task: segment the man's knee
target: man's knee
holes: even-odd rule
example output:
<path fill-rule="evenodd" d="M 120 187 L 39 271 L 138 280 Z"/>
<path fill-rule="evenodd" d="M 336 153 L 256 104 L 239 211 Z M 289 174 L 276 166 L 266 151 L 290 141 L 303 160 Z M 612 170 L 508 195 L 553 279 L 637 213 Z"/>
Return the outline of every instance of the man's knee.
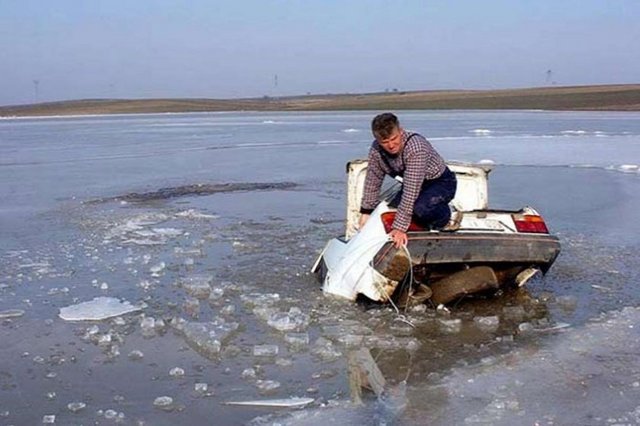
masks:
<path fill-rule="evenodd" d="M 414 209 L 414 214 L 420 223 L 431 226 L 444 226 L 449 221 L 451 214 L 447 201 L 441 201 L 440 203 L 434 204 L 426 204 L 416 205 Z"/>

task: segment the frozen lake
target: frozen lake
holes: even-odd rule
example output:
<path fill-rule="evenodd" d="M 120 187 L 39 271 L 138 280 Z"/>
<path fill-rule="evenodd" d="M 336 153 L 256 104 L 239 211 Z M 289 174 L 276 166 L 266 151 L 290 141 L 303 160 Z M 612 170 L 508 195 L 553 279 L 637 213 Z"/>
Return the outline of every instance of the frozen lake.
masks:
<path fill-rule="evenodd" d="M 212 424 L 272 424 L 380 423 L 413 424 L 640 424 L 640 292 L 638 288 L 640 184 L 640 113 L 544 112 L 407 111 L 398 114 L 405 128 L 424 134 L 447 160 L 495 162 L 490 178 L 490 206 L 515 209 L 530 204 L 543 214 L 551 231 L 561 237 L 562 253 L 545 278 L 494 299 L 459 303 L 446 318 L 430 308 L 409 315 L 415 329 L 397 320 L 390 309 L 368 310 L 324 297 L 309 268 L 328 239 L 343 232 L 347 160 L 365 157 L 371 140 L 369 125 L 373 112 L 172 114 L 0 120 L 0 425 L 40 424 L 55 419 L 55 424 Z M 346 357 L 350 350 L 368 347 L 402 403 L 385 405 L 368 394 L 363 407 L 351 407 Z M 133 312 L 103 321 L 64 321 L 59 309 L 98 297 L 124 298 Z M 227 406 L 223 402 L 294 396 L 315 399 L 302 411 Z M 480 328 L 478 317 L 498 316 L 498 327 Z M 155 398 L 169 396 L 174 401 L 161 408 Z"/>

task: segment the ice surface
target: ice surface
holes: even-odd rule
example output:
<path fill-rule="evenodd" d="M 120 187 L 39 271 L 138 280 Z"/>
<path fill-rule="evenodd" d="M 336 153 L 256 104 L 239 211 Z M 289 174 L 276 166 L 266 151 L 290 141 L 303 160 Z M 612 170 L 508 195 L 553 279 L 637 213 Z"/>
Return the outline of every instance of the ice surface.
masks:
<path fill-rule="evenodd" d="M 442 380 L 438 388 L 445 391 L 446 396 L 439 396 L 448 402 L 438 409 L 438 413 L 448 413 L 447 424 L 482 424 L 503 425 L 524 424 L 636 424 L 634 417 L 640 396 L 640 379 L 640 372 L 637 367 L 640 363 L 640 308 L 628 308 L 609 313 L 580 328 L 566 329 L 564 333 L 548 338 L 545 343 L 517 350 L 471 367 L 456 368 Z M 443 423 L 435 420 L 439 414 L 425 409 L 424 424 Z M 421 394 L 428 398 L 426 391 L 420 390 Z"/>
<path fill-rule="evenodd" d="M 98 321 L 142 310 L 142 306 L 135 306 L 127 301 L 122 301 L 116 298 L 110 297 L 96 297 L 93 300 L 61 308 L 59 315 L 63 320 L 72 321 Z"/>

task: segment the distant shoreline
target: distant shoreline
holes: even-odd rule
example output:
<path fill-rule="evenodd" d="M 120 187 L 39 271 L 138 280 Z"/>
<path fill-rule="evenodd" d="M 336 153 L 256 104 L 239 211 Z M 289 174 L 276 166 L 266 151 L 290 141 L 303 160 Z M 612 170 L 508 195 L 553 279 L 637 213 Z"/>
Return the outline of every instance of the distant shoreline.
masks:
<path fill-rule="evenodd" d="M 105 99 L 75 100 L 0 107 L 0 117 L 20 117 L 156 113 L 219 112 L 246 111 L 336 111 L 359 110 L 445 110 L 450 109 L 465 110 L 553 110 L 576 111 L 640 111 L 640 84 L 606 85 L 526 88 L 522 89 L 487 90 L 396 91 L 380 93 L 354 94 L 337 94 L 235 99 Z"/>

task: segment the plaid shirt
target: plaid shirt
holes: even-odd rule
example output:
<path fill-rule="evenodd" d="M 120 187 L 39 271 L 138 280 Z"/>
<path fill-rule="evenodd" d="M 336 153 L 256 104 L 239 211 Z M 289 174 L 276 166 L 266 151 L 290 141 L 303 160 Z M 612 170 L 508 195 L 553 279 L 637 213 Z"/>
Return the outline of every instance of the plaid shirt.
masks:
<path fill-rule="evenodd" d="M 403 177 L 403 190 L 401 199 L 393 225 L 394 229 L 405 232 L 409 227 L 413 212 L 413 207 L 425 180 L 431 180 L 440 177 L 447 167 L 444 160 L 424 137 L 416 133 L 403 132 L 402 137 L 404 146 L 398 155 L 390 155 L 374 140 L 369 151 L 368 166 L 361 205 L 361 213 L 371 213 L 378 203 L 380 191 L 385 175 L 395 176 L 399 175 Z"/>

